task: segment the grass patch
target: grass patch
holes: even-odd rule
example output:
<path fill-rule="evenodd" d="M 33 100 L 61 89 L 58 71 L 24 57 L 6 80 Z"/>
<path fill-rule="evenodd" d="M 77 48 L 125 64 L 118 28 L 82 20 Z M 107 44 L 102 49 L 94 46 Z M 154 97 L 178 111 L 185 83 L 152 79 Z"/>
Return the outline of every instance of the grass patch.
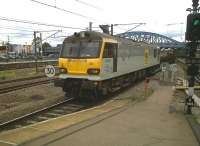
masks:
<path fill-rule="evenodd" d="M 44 73 L 44 68 L 38 68 L 38 72 L 36 72 L 35 68 L 27 68 L 25 69 L 20 69 L 12 70 L 8 70 L 0 71 L 0 80 L 14 79 L 23 78 L 34 76 L 39 75 L 43 75 Z"/>
<path fill-rule="evenodd" d="M 7 78 L 12 78 L 16 77 L 16 72 L 14 71 L 0 71 L 0 78 L 4 79 Z"/>

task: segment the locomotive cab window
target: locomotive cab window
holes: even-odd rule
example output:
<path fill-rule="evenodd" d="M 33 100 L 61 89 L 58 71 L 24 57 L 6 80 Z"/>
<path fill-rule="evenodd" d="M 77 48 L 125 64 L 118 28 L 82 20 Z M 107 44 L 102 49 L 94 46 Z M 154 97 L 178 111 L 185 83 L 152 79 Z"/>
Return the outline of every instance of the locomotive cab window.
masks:
<path fill-rule="evenodd" d="M 118 44 L 114 43 L 105 43 L 104 51 L 103 54 L 103 58 L 108 58 L 113 59 L 113 72 L 117 72 L 117 50 Z"/>
<path fill-rule="evenodd" d="M 154 58 L 158 57 L 157 56 L 157 49 L 153 49 L 154 51 Z"/>
<path fill-rule="evenodd" d="M 97 58 L 99 55 L 100 48 L 101 42 L 97 40 L 75 40 L 77 41 L 72 41 L 64 42 L 63 47 L 61 53 L 61 57 L 66 58 Z"/>
<path fill-rule="evenodd" d="M 111 43 L 105 43 L 104 53 L 103 54 L 103 58 L 114 58 L 117 54 L 116 55 L 117 44 Z"/>

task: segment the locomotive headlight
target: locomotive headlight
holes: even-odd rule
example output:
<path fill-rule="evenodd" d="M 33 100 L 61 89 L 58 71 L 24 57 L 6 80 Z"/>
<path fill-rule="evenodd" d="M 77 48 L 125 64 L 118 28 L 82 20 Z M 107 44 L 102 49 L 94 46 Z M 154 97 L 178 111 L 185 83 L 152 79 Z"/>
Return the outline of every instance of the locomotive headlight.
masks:
<path fill-rule="evenodd" d="M 100 69 L 91 68 L 87 70 L 87 73 L 93 75 L 98 75 L 100 73 Z"/>
<path fill-rule="evenodd" d="M 67 73 L 67 69 L 64 68 L 60 68 L 59 71 L 61 73 Z"/>

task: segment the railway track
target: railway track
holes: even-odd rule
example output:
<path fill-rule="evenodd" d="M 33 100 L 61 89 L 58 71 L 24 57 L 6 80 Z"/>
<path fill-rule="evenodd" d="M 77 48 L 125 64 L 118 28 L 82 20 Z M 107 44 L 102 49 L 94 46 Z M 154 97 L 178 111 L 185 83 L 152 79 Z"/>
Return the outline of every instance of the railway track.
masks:
<path fill-rule="evenodd" d="M 9 62 L 11 63 L 7 62 L 9 63 L 4 62 L 3 64 L 1 61 L 0 66 L 0 71 L 7 70 L 23 69 L 26 68 L 33 68 L 35 67 L 35 63 L 34 59 L 33 61 L 24 61 L 24 60 L 21 62 Z M 42 60 L 44 61 L 39 61 L 37 62 L 38 66 L 43 67 L 41 66 L 51 65 L 55 65 L 53 66 L 57 65 L 57 62 L 59 61 L 55 60 Z"/>
<path fill-rule="evenodd" d="M 13 80 L 2 82 L 0 82 L 0 94 L 6 93 L 17 90 L 31 87 L 40 85 L 50 83 L 50 81 L 54 80 L 55 79 L 51 79 L 51 80 L 44 76 L 36 76 L 38 77 L 34 77 L 19 79 Z"/>
<path fill-rule="evenodd" d="M 41 75 L 39 76 L 31 77 L 16 79 L 12 80 L 2 81 L 0 82 L 0 86 L 1 84 L 14 83 L 24 81 L 29 81 L 30 80 L 42 78 L 47 77 L 45 75 Z"/>
<path fill-rule="evenodd" d="M 18 128 L 21 128 L 29 125 L 38 123 L 44 121 L 54 118 L 69 114 L 96 106 L 105 102 L 116 97 L 117 95 L 122 93 L 124 92 L 131 87 L 138 84 L 141 80 L 139 80 L 134 84 L 130 84 L 125 87 L 122 88 L 113 93 L 110 94 L 100 100 L 93 102 L 90 100 L 93 98 L 87 98 L 91 101 L 89 103 L 84 97 L 83 101 L 78 100 L 74 98 L 69 98 L 64 101 L 61 102 L 44 108 L 36 111 L 17 118 L 3 123 L 0 123 L 0 132 L 1 132 Z"/>
<path fill-rule="evenodd" d="M 55 104 L 44 108 L 33 112 L 17 118 L 0 124 L 0 132 L 23 127 L 43 121 L 58 117 L 75 112 L 91 107 L 92 105 L 91 103 L 89 104 L 85 102 L 83 103 L 79 102 L 73 98 L 69 98 L 64 101 Z"/>

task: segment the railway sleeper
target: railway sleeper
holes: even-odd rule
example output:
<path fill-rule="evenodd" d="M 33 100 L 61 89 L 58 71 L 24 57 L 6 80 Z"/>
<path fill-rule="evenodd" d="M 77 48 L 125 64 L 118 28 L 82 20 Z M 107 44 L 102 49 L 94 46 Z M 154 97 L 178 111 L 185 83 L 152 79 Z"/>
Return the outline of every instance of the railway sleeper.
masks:
<path fill-rule="evenodd" d="M 49 112 L 51 113 L 46 113 L 46 115 L 55 116 L 55 117 L 60 116 L 63 114 L 55 113 Z"/>
<path fill-rule="evenodd" d="M 29 124 L 33 124 L 37 123 L 37 121 L 31 120 L 27 120 L 26 123 Z"/>
<path fill-rule="evenodd" d="M 50 119 L 50 117 L 42 116 L 38 116 L 37 118 L 42 120 L 46 120 Z"/>

